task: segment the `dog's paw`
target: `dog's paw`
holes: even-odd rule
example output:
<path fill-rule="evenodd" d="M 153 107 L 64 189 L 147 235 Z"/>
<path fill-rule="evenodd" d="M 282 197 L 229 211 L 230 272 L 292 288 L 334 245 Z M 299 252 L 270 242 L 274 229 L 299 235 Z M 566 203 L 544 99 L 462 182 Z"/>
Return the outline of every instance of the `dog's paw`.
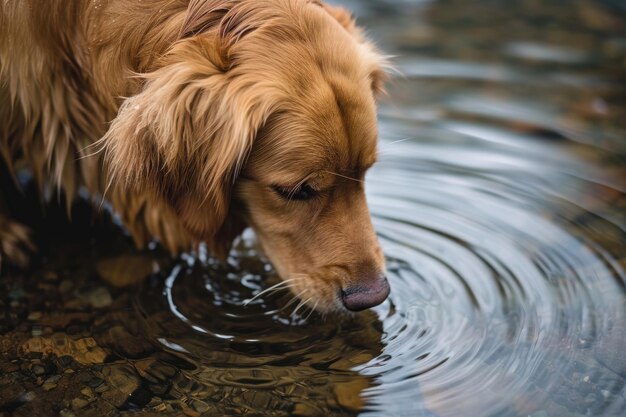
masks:
<path fill-rule="evenodd" d="M 30 254 L 35 251 L 35 247 L 30 238 L 30 230 L 26 227 L 18 223 L 10 221 L 0 221 L 0 267 L 5 263 L 10 263 L 24 268 L 28 265 Z"/>

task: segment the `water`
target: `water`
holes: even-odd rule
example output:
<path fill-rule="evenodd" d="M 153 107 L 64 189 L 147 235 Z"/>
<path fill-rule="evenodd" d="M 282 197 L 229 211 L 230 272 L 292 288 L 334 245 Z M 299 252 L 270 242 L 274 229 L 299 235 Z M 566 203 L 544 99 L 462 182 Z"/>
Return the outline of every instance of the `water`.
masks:
<path fill-rule="evenodd" d="M 48 337 L 68 333 L 71 338 L 92 337 L 106 352 L 106 360 L 71 366 L 102 376 L 112 388 L 127 395 L 115 403 L 117 408 L 218 415 L 319 416 L 620 416 L 626 415 L 626 90 L 624 83 L 626 68 L 626 7 L 618 1 L 347 1 L 384 50 L 392 54 L 399 71 L 380 110 L 381 158 L 367 178 L 369 204 L 387 260 L 392 293 L 387 301 L 375 309 L 349 317 L 322 316 L 300 306 L 284 291 L 253 299 L 261 291 L 280 281 L 256 251 L 252 234 L 246 234 L 225 266 L 202 254 L 172 261 L 158 250 L 137 254 L 115 228 L 105 221 L 92 232 L 80 231 L 59 248 L 49 248 L 51 260 L 31 277 L 21 276 L 4 285 L 23 312 L 11 318 L 5 331 Z M 131 292 L 89 280 L 94 275 L 116 279 L 151 276 Z M 58 309 L 55 317 L 87 311 L 73 320 L 23 319 L 44 305 Z M 131 374 L 134 385 L 126 391 L 106 378 L 113 374 Z M 51 288 L 33 296 L 27 282 L 42 275 Z M 60 408 L 73 408 L 73 393 Z M 94 241 L 89 248 L 76 242 Z M 103 407 L 96 399 L 88 407 Z M 112 299 L 101 302 L 102 291 Z"/>

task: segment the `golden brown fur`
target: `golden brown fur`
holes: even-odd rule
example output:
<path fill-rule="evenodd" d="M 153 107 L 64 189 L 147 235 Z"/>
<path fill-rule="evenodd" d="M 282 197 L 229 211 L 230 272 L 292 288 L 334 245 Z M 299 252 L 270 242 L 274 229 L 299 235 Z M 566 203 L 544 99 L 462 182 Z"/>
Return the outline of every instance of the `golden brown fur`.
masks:
<path fill-rule="evenodd" d="M 383 259 L 371 225 L 363 188 L 363 174 L 375 162 L 377 135 L 374 95 L 383 86 L 382 60 L 343 9 L 307 0 L 145 0 L 141 2 L 122 0 L 0 0 L 0 155 L 12 172 L 21 167 L 29 167 L 41 189 L 57 188 L 72 197 L 81 186 L 109 200 L 140 247 L 154 237 L 172 252 L 189 249 L 196 241 L 207 241 L 213 253 L 224 256 L 232 241 L 248 224 L 254 228 L 262 245 L 283 279 L 288 279 L 293 292 L 320 310 L 341 309 L 340 290 L 384 271 Z M 25 229 L 10 220 L 0 204 L 0 251 L 18 261 L 20 242 L 27 242 Z M 308 201 L 285 198 L 303 184 L 316 195 Z"/>

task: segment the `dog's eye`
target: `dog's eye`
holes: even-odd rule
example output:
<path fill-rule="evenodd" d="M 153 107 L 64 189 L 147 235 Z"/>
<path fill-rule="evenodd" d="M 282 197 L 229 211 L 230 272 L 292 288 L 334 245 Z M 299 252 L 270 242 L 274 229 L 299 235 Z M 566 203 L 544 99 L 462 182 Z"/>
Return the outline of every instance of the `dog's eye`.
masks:
<path fill-rule="evenodd" d="M 309 185 L 305 183 L 296 188 L 274 186 L 273 189 L 279 196 L 287 200 L 306 201 L 311 199 L 315 196 L 317 192 Z"/>

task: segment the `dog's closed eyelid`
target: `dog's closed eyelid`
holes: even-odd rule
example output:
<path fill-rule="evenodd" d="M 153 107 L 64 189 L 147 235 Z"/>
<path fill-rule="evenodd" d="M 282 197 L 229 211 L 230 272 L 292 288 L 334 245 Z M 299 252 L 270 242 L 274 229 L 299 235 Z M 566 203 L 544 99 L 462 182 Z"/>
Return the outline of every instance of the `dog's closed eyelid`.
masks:
<path fill-rule="evenodd" d="M 320 192 L 309 185 L 310 184 L 304 183 L 297 186 L 284 186 L 274 185 L 270 187 L 277 195 L 286 200 L 291 201 L 308 201 L 316 197 Z"/>

